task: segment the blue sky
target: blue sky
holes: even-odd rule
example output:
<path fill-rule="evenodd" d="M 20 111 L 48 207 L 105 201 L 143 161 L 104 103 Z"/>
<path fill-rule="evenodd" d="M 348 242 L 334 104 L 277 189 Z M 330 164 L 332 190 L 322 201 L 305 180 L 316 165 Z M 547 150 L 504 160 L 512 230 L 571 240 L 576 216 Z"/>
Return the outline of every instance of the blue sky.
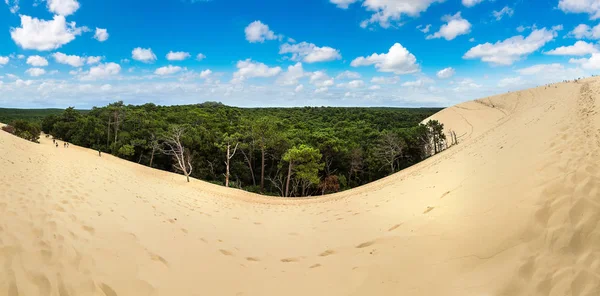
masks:
<path fill-rule="evenodd" d="M 88 108 L 122 100 L 126 103 L 191 104 L 210 100 L 236 106 L 447 106 L 468 100 L 557 81 L 597 74 L 600 69 L 600 24 L 600 0 L 560 0 L 538 1 L 510 0 L 307 0 L 300 1 L 194 0 L 5 0 L 0 5 L 0 66 L 0 107 L 68 107 Z"/>

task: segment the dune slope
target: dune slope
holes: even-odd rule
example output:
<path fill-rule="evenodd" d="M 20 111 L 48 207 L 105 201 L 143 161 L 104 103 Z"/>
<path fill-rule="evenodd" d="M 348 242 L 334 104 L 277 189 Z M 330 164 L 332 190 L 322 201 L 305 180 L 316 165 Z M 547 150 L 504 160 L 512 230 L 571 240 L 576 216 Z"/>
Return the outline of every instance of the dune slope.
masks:
<path fill-rule="evenodd" d="M 500 95 L 454 106 L 432 116 L 460 135 L 460 144 L 398 174 L 353 190 L 316 199 L 294 200 L 267 198 L 194 180 L 188 184 L 182 176 L 154 170 L 79 147 L 56 148 L 44 137 L 40 146 L 0 132 L 0 295 L 107 295 L 559 295 L 600 295 L 600 106 L 600 81 L 594 78 Z"/>

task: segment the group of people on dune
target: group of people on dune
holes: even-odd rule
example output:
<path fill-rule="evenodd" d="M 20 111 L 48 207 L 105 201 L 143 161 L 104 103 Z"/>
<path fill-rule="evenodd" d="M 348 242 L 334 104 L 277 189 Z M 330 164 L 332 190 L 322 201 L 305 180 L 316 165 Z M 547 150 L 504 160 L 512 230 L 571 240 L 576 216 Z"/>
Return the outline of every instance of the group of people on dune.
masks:
<path fill-rule="evenodd" d="M 59 144 L 57 140 L 55 139 L 53 139 L 53 145 L 54 143 L 57 149 L 59 146 Z M 69 147 L 69 143 L 68 142 L 64 142 L 63 145 L 64 148 L 68 148 Z"/>

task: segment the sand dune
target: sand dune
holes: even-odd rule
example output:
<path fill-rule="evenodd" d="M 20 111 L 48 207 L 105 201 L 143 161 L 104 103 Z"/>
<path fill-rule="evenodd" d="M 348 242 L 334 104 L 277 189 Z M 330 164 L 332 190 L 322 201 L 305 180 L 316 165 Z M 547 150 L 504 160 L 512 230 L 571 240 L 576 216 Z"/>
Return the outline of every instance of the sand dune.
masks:
<path fill-rule="evenodd" d="M 600 107 L 595 103 L 600 96 L 600 80 L 592 79 L 511 93 L 453 106 L 433 116 L 460 135 L 460 144 L 407 170 L 354 190 L 317 199 L 293 200 L 267 198 L 194 180 L 189 185 L 182 176 L 154 170 L 76 146 L 55 148 L 44 137 L 40 146 L 0 132 L 0 295 L 109 295 L 478 295 L 600 295 Z"/>

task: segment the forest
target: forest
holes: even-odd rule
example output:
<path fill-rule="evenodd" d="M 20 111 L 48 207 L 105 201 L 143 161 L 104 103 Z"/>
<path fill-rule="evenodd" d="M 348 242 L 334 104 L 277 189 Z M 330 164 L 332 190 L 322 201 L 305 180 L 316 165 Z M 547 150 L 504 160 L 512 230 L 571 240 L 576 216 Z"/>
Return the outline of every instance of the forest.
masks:
<path fill-rule="evenodd" d="M 437 108 L 349 108 L 327 107 L 279 108 L 240 108 L 227 106 L 216 102 L 178 106 L 159 106 L 151 103 L 137 106 L 116 102 L 104 107 L 95 107 L 91 110 L 83 112 L 71 108 L 45 116 L 40 123 L 41 130 L 61 140 L 107 153 L 154 168 L 183 174 L 188 179 L 192 177 L 213 183 L 263 194 L 287 197 L 313 196 L 337 192 L 366 184 L 394 173 L 419 162 L 455 143 L 457 137 L 451 133 L 449 144 L 443 126 L 438 121 L 421 122 L 441 109 Z"/>

